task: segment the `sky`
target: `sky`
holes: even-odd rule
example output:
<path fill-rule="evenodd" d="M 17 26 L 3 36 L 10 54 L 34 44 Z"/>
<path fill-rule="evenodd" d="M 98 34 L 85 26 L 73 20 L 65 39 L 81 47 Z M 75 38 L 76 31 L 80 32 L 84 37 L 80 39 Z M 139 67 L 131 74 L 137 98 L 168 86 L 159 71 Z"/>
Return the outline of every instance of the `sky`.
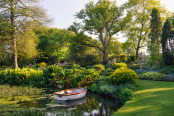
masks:
<path fill-rule="evenodd" d="M 75 20 L 75 14 L 80 11 L 80 10 L 84 8 L 85 4 L 89 2 L 90 0 L 41 0 L 41 6 L 45 9 L 48 16 L 53 19 L 53 21 L 50 26 L 51 27 L 53 27 L 61 29 L 66 29 L 71 25 L 72 25 Z M 162 5 L 164 5 L 169 11 L 174 12 L 173 3 L 174 5 L 174 0 L 160 0 Z M 129 0 L 116 0 L 116 2 L 118 6 L 128 1 Z M 119 40 L 122 42 L 126 41 L 124 40 L 126 39 L 122 37 L 122 35 L 117 36 L 120 38 L 123 38 Z M 98 0 L 91 0 L 93 1 L 96 3 Z"/>

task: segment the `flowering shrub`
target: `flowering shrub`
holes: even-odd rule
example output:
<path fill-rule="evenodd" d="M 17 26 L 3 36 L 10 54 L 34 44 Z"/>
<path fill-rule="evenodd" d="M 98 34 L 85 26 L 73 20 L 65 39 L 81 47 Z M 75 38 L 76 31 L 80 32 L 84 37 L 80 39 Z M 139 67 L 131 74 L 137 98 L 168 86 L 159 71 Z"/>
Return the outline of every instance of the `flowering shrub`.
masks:
<path fill-rule="evenodd" d="M 147 73 L 140 74 L 139 77 L 140 79 L 149 80 L 162 81 L 163 79 L 166 75 L 161 73 L 155 72 L 145 72 Z"/>
<path fill-rule="evenodd" d="M 101 64 L 96 64 L 98 65 L 94 65 L 93 68 L 101 71 L 105 69 L 105 66 Z"/>
<path fill-rule="evenodd" d="M 127 64 L 125 63 L 120 62 L 122 63 L 115 63 L 112 67 L 116 69 L 123 67 L 127 67 Z"/>
<path fill-rule="evenodd" d="M 112 75 L 109 76 L 109 78 L 110 82 L 117 85 L 124 84 L 128 83 L 135 84 L 138 78 L 138 76 L 133 70 L 126 67 L 122 67 L 120 68 L 115 70 Z"/>
<path fill-rule="evenodd" d="M 39 62 L 38 67 L 46 67 L 48 65 L 44 62 L 40 63 Z"/>

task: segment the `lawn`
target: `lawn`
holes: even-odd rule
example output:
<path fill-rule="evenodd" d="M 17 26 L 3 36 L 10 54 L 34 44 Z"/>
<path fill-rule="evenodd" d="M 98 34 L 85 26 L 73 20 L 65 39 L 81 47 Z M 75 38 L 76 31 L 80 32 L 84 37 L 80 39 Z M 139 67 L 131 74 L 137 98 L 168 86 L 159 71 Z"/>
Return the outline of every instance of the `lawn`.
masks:
<path fill-rule="evenodd" d="M 126 103 L 123 107 L 113 114 L 113 116 L 173 116 L 174 114 L 174 82 L 170 82 L 154 81 L 142 80 L 138 80 L 138 85 L 139 85 L 136 89 L 134 93 L 134 98 L 130 101 L 126 102 Z"/>

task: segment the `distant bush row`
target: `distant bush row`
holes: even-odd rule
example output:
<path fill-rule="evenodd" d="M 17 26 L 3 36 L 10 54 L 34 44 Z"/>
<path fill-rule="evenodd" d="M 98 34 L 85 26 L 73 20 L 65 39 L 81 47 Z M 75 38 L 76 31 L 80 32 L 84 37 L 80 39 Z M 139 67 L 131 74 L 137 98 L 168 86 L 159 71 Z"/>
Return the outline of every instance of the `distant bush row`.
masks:
<path fill-rule="evenodd" d="M 159 81 L 163 81 L 163 79 L 166 75 L 161 73 L 155 72 L 145 72 L 147 73 L 140 74 L 139 77 L 140 79 L 149 80 Z"/>

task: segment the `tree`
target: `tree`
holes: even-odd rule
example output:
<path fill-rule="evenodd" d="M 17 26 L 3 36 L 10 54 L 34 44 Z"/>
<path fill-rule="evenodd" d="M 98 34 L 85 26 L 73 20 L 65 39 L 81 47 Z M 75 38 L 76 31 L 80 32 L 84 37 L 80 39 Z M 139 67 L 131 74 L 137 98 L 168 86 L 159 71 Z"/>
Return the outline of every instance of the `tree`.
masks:
<path fill-rule="evenodd" d="M 77 18 L 82 20 L 82 21 L 80 26 L 84 32 L 88 32 L 91 34 L 97 35 L 98 36 L 98 40 L 100 41 L 102 46 L 92 46 L 95 47 L 101 51 L 102 51 L 103 55 L 103 63 L 106 63 L 108 59 L 108 55 L 110 43 L 112 39 L 113 35 L 114 35 L 120 31 L 124 28 L 126 24 L 130 19 L 129 15 L 128 15 L 123 18 L 123 8 L 121 7 L 119 8 L 117 7 L 115 2 L 111 2 L 110 0 L 99 0 L 95 5 L 94 2 L 88 2 L 90 3 L 86 4 L 85 9 L 82 10 L 76 14 L 76 16 Z"/>
<path fill-rule="evenodd" d="M 39 38 L 39 42 L 37 48 L 40 52 L 40 56 L 39 60 L 41 61 L 48 62 L 50 58 L 52 60 L 50 61 L 58 60 L 62 60 L 67 56 L 69 52 L 68 51 L 68 47 L 70 43 L 71 38 L 76 35 L 70 31 L 66 30 L 67 29 L 63 29 L 51 28 L 43 27 L 41 28 L 34 29 L 36 34 Z"/>
<path fill-rule="evenodd" d="M 30 63 L 34 63 L 35 61 L 36 56 L 37 58 L 38 52 L 37 47 L 39 40 L 39 39 L 35 33 L 34 32 L 31 26 L 34 24 L 32 24 L 28 22 L 29 23 L 24 24 L 26 25 L 21 26 L 22 30 L 22 32 L 19 32 L 18 30 L 17 37 L 17 47 L 18 59 L 19 63 L 18 61 L 19 66 L 23 67 L 24 66 Z"/>
<path fill-rule="evenodd" d="M 122 45 L 123 44 L 116 39 L 118 38 L 113 38 L 111 42 L 110 41 L 109 51 L 109 55 L 114 55 L 114 54 L 118 55 L 123 54 Z"/>
<path fill-rule="evenodd" d="M 94 48 L 90 46 L 94 45 L 90 43 L 94 43 L 98 45 L 99 45 L 98 41 L 82 33 L 76 33 L 76 35 L 71 38 L 70 43 L 71 43 L 69 47 L 69 51 L 70 51 L 69 57 L 71 62 L 74 61 L 76 63 L 80 64 L 82 66 L 86 66 L 93 65 L 99 63 L 99 58 L 100 60 L 98 53 L 98 51 Z"/>
<path fill-rule="evenodd" d="M 132 44 L 135 50 L 136 58 L 138 58 L 138 54 L 141 48 L 146 47 L 148 42 L 148 36 L 150 32 L 150 15 L 154 6 L 157 10 L 158 8 L 159 13 L 162 14 L 162 19 L 166 19 L 164 17 L 166 12 L 167 12 L 165 8 L 161 6 L 159 1 L 153 0 L 129 0 L 128 3 L 125 4 L 126 7 L 128 12 L 132 13 L 132 19 L 134 19 L 130 21 L 129 26 L 127 26 L 127 28 L 125 32 L 125 34 L 128 38 L 128 40 L 127 41 Z"/>
<path fill-rule="evenodd" d="M 13 67 L 17 69 L 18 68 L 18 64 L 17 43 L 17 33 L 20 31 L 22 31 L 21 26 L 25 24 L 26 22 L 31 21 L 39 22 L 40 24 L 46 22 L 47 19 L 45 14 L 43 10 L 39 7 L 37 6 L 38 0 L 1 0 L 0 5 L 1 11 L 0 9 L 0 14 L 7 19 L 10 23 L 10 37 L 12 42 L 11 47 L 12 56 L 13 62 Z"/>
<path fill-rule="evenodd" d="M 9 36 L 10 32 L 9 29 L 10 29 L 9 22 L 7 20 L 0 16 L 0 64 L 3 65 L 9 65 L 9 59 L 11 59 L 11 55 L 9 50 L 10 48 L 10 46 L 8 46 L 10 42 L 10 38 Z"/>
<path fill-rule="evenodd" d="M 135 55 L 135 50 L 133 44 L 130 42 L 127 41 L 121 44 L 123 45 L 122 48 L 123 52 L 129 56 L 134 55 Z"/>
<path fill-rule="evenodd" d="M 161 47 L 160 45 L 162 29 L 162 23 L 160 15 L 157 9 L 155 8 L 153 8 L 150 21 L 150 29 L 151 29 L 150 31 L 149 38 L 151 41 L 151 42 L 148 47 L 149 48 L 150 56 L 149 63 L 150 61 L 151 66 L 158 63 L 160 61 L 159 57 L 160 59 L 160 47 Z"/>
<path fill-rule="evenodd" d="M 168 38 L 170 37 L 172 28 L 173 28 L 172 23 L 170 19 L 167 19 L 164 24 L 163 26 L 162 33 L 161 46 L 162 44 L 162 55 L 164 62 L 165 65 L 171 65 L 172 56 L 171 56 L 169 52 L 168 47 L 166 47 L 167 45 Z"/>

